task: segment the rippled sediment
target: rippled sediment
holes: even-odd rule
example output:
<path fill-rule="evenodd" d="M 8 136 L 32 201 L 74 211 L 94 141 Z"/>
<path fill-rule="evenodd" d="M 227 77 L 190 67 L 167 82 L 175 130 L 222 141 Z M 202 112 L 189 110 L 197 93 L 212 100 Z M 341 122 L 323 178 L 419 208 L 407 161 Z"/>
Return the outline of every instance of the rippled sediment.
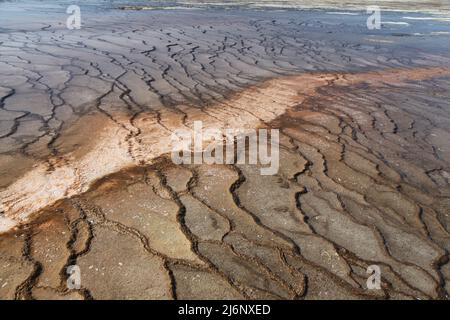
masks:
<path fill-rule="evenodd" d="M 2 231 L 11 231 L 0 235 L 1 269 L 0 297 L 5 298 L 68 299 L 169 298 L 202 299 L 220 298 L 277 299 L 363 298 L 420 299 L 448 297 L 450 270 L 448 266 L 450 190 L 449 101 L 450 75 L 446 35 L 414 36 L 447 31 L 445 23 L 424 28 L 418 20 L 411 20 L 411 25 L 391 24 L 378 34 L 358 28 L 364 17 L 353 16 L 347 21 L 325 13 L 211 11 L 210 16 L 187 11 L 130 13 L 118 11 L 93 26 L 88 23 L 95 15 L 87 12 L 85 28 L 70 33 L 52 22 L 57 15 L 48 13 L 49 25 L 30 24 L 31 32 L 16 30 L 12 24 L 8 32 L 0 34 L 1 140 Z M 174 165 L 168 158 L 171 132 L 180 128 L 190 128 L 195 120 L 202 120 L 205 127 L 236 128 L 272 127 L 280 129 L 280 172 L 274 176 L 261 176 L 257 165 Z M 375 263 L 382 269 L 382 289 L 377 291 L 366 289 L 366 268 Z M 71 264 L 79 265 L 83 281 L 81 290 L 67 290 L 65 268 Z M 393 14 L 389 20 L 398 21 L 403 15 Z M 134 23 L 122 21 L 131 13 Z M 343 32 L 334 33 L 338 23 Z"/>

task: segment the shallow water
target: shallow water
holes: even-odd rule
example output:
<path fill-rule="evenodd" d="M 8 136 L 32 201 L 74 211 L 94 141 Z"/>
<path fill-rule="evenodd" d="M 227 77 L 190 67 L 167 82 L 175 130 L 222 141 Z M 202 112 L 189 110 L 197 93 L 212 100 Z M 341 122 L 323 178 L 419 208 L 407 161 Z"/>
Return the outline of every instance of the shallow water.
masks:
<path fill-rule="evenodd" d="M 363 11 L 315 10 L 277 10 L 267 7 L 263 10 L 248 7 L 199 5 L 194 6 L 200 10 L 162 9 L 159 2 L 146 2 L 146 7 L 154 5 L 155 10 L 122 10 L 123 2 L 115 1 L 80 2 L 82 22 L 81 30 L 68 30 L 65 25 L 67 1 L 15 1 L 1 3 L 0 17 L 2 30 L 0 37 L 2 102 L 0 147 L 1 157 L 2 187 L 7 188 L 32 167 L 52 168 L 65 165 L 53 157 L 69 156 L 76 158 L 64 161 L 79 161 L 73 146 L 81 146 L 79 154 L 84 154 L 95 142 L 83 142 L 83 131 L 73 133 L 72 125 L 91 112 L 99 112 L 125 127 L 133 135 L 140 130 L 131 124 L 121 124 L 124 119 L 148 112 L 159 113 L 174 106 L 186 104 L 198 107 L 226 99 L 227 95 L 265 79 L 304 72 L 351 72 L 375 69 L 448 66 L 448 58 L 450 23 L 445 20 L 430 20 L 429 14 L 396 12 L 382 12 L 382 30 L 369 30 L 366 26 L 367 13 Z M 69 194 L 77 194 L 78 187 L 68 192 L 76 175 L 70 174 L 68 185 L 55 188 L 44 187 L 46 183 L 60 184 L 49 177 L 35 177 L 37 185 L 29 184 L 27 188 L 48 190 L 52 195 L 39 195 L 42 201 L 34 200 L 33 211 Z M 116 165 L 106 166 L 81 183 L 83 190 L 94 180 L 113 171 Z M 31 214 L 30 210 L 24 211 L 20 200 L 14 216 L 23 220 Z M 4 212 L 11 211 L 11 203 L 18 200 L 4 201 Z M 176 2 L 175 7 L 185 7 L 186 3 Z M 11 221 L 4 221 L 10 227 Z"/>
<path fill-rule="evenodd" d="M 447 15 L 433 13 L 433 6 L 408 6 L 409 11 L 382 11 L 382 30 L 367 30 L 367 12 L 354 7 L 301 10 L 289 5 L 209 4 L 113 1 L 80 1 L 82 29 L 66 29 L 67 7 L 72 1 L 18 1 L 0 2 L 0 232 L 14 231 L 0 236 L 0 261 L 8 261 L 0 272 L 0 297 L 149 298 L 209 298 L 219 294 L 240 298 L 320 298 L 327 297 L 442 298 L 448 295 L 450 274 L 448 262 L 449 240 L 450 166 L 449 127 L 450 27 Z M 272 126 L 280 129 L 283 148 L 279 175 L 262 177 L 250 166 L 174 166 L 162 157 L 170 151 L 169 137 L 175 129 L 191 126 L 196 119 L 218 128 Z M 388 283 L 378 294 L 363 289 L 366 263 L 382 263 Z M 61 286 L 65 265 L 76 260 L 88 282 L 81 291 L 67 291 Z M 121 270 L 142 270 L 150 265 L 152 272 L 140 272 L 138 277 Z M 190 281 L 192 272 L 206 278 L 200 284 Z M 168 272 L 178 279 L 176 289 L 171 281 Z"/>

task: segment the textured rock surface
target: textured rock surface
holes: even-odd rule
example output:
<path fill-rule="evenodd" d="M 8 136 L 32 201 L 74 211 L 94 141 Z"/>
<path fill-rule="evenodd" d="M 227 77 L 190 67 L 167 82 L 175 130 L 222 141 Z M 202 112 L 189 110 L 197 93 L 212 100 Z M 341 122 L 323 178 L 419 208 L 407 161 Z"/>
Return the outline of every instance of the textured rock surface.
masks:
<path fill-rule="evenodd" d="M 57 13 L 48 13 L 49 24 L 32 19 L 23 31 L 7 19 L 7 31 L 0 33 L 0 186 L 2 231 L 11 230 L 0 235 L 0 299 L 290 299 L 447 299 L 450 288 L 449 252 L 450 248 L 450 71 L 447 36 L 412 36 L 424 26 L 415 24 L 400 37 L 398 27 L 386 28 L 378 34 L 360 30 L 361 17 L 343 21 L 325 13 L 210 11 L 210 15 L 181 11 L 111 11 L 93 26 L 94 12 L 88 11 L 84 28 L 73 33 L 57 26 Z M 175 129 L 192 127 L 194 120 L 203 120 L 205 127 L 276 128 L 280 130 L 280 169 L 275 176 L 261 176 L 259 165 L 174 165 L 168 157 L 170 135 Z M 370 290 L 366 287 L 367 267 L 374 264 L 381 268 L 381 290 Z M 67 286 L 67 267 L 77 265 L 81 272 L 81 288 L 69 290 Z M 446 24 L 436 24 L 430 32 L 447 30 Z M 338 24 L 342 29 L 339 35 L 333 34 Z M 123 22 L 132 15 L 133 23 Z"/>

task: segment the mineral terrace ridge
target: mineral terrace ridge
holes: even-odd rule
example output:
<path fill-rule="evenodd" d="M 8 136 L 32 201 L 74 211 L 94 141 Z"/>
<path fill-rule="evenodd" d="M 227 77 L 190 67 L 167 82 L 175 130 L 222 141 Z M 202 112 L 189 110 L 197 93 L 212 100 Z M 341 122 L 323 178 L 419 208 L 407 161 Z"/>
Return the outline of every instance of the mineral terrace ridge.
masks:
<path fill-rule="evenodd" d="M 382 11 L 382 29 L 367 30 L 365 11 L 328 9 L 308 10 L 266 8 L 175 7 L 170 9 L 138 10 L 139 4 L 114 1 L 81 3 L 82 29 L 66 29 L 66 1 L 35 2 L 30 0 L 0 3 L 0 299 L 448 299 L 450 290 L 450 20 L 448 16 L 422 12 Z M 192 128 L 195 120 L 211 128 L 280 129 L 280 166 L 277 175 L 260 175 L 260 165 L 241 164 L 215 165 L 175 165 L 170 158 L 170 138 L 174 130 Z M 367 289 L 367 268 L 373 264 L 381 268 L 381 289 Z M 81 269 L 81 289 L 68 289 L 66 268 L 75 265 Z M 430 5 L 431 12 L 440 6 Z"/>

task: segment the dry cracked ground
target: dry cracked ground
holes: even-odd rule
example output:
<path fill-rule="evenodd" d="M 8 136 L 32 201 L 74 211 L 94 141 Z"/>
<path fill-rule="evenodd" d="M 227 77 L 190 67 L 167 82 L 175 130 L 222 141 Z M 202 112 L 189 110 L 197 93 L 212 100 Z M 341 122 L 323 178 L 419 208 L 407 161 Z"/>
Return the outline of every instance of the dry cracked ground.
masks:
<path fill-rule="evenodd" d="M 45 5 L 29 1 L 0 4 L 0 110 L 0 232 L 0 299 L 449 299 L 450 283 L 450 68 L 448 22 L 439 20 L 404 19 L 411 14 L 386 13 L 386 23 L 381 30 L 367 31 L 363 12 L 345 16 L 319 11 L 213 9 L 191 10 L 119 10 L 117 5 L 94 4 L 82 6 L 83 26 L 79 31 L 65 29 L 66 5 L 57 1 Z M 191 128 L 197 119 L 214 128 L 274 128 L 280 130 L 280 167 L 277 175 L 261 175 L 259 164 L 174 165 L 169 157 L 171 133 L 180 128 Z M 374 264 L 381 268 L 381 289 L 367 289 L 367 267 Z M 69 290 L 67 268 L 76 264 L 81 270 L 81 288 Z"/>

